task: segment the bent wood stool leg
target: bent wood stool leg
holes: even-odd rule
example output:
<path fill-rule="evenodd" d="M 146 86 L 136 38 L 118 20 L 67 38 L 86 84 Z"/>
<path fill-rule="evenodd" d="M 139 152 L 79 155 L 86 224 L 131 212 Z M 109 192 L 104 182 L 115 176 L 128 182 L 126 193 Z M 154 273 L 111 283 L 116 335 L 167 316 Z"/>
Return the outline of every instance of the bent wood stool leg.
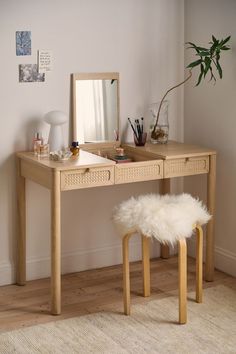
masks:
<path fill-rule="evenodd" d="M 186 241 L 187 240 L 183 239 L 178 241 L 178 253 L 179 279 L 179 323 L 184 325 L 187 321 L 187 252 Z"/>
<path fill-rule="evenodd" d="M 203 231 L 201 226 L 197 225 L 196 228 L 196 301 L 197 303 L 201 303 L 202 301 L 202 293 L 203 273 Z"/>
<path fill-rule="evenodd" d="M 149 238 L 143 235 L 142 236 L 142 260 L 143 278 L 143 296 L 146 297 L 150 296 L 150 249 L 149 245 L 150 241 Z"/>
<path fill-rule="evenodd" d="M 130 279 L 129 260 L 129 239 L 131 235 L 132 234 L 126 234 L 123 238 L 122 242 L 123 262 L 123 294 L 124 308 L 124 312 L 126 315 L 130 315 Z"/>
<path fill-rule="evenodd" d="M 51 194 L 51 313 L 54 315 L 59 315 L 61 312 L 61 222 L 60 218 L 61 214 L 61 203 L 60 180 L 60 172 L 55 170 L 53 173 L 52 185 Z"/>
<path fill-rule="evenodd" d="M 161 194 L 169 194 L 170 192 L 170 178 L 166 178 L 161 181 Z M 166 259 L 170 258 L 169 257 L 169 246 L 165 244 L 161 244 L 161 258 Z"/>
<path fill-rule="evenodd" d="M 18 221 L 17 244 L 17 258 L 16 277 L 16 281 L 17 285 L 26 285 L 26 210 L 25 187 L 25 178 L 21 176 L 21 160 L 17 157 L 17 199 Z"/>

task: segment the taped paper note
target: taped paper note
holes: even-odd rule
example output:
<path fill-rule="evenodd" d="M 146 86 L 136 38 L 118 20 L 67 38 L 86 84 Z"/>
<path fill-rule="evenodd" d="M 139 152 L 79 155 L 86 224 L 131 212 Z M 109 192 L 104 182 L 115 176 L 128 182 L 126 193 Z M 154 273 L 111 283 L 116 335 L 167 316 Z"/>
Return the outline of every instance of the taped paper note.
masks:
<path fill-rule="evenodd" d="M 43 73 L 47 72 L 52 71 L 52 53 L 51 51 L 41 50 L 39 51 L 38 52 L 38 69 L 39 73 Z"/>

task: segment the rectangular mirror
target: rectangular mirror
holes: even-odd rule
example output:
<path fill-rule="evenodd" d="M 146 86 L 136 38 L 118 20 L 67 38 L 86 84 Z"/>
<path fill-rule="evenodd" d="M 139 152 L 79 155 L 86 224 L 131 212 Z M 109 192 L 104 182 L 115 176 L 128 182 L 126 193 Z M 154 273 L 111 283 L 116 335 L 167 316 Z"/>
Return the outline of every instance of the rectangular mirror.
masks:
<path fill-rule="evenodd" d="M 79 141 L 80 144 L 88 143 L 111 142 L 119 140 L 119 73 L 78 73 L 73 75 L 73 141 Z"/>

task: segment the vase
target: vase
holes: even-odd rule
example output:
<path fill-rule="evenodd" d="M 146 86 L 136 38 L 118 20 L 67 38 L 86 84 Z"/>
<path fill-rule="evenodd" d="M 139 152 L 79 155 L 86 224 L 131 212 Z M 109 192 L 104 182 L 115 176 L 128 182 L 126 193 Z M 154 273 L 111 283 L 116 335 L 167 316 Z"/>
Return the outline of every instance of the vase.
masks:
<path fill-rule="evenodd" d="M 161 105 L 161 109 L 160 106 L 160 102 L 154 103 L 150 105 L 151 118 L 150 131 L 150 139 L 151 143 L 155 144 L 159 143 L 161 144 L 165 144 L 168 142 L 169 132 L 168 110 L 169 101 L 165 100 L 164 100 Z M 159 116 L 157 122 L 157 117 L 159 109 L 160 108 Z"/>

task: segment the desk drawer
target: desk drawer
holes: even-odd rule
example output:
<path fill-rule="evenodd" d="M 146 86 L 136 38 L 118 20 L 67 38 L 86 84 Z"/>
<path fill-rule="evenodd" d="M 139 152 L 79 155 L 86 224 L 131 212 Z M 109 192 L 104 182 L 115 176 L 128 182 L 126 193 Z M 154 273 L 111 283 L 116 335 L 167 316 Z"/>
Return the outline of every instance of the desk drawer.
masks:
<path fill-rule="evenodd" d="M 159 179 L 163 178 L 163 161 L 161 160 L 151 160 L 149 161 L 143 161 L 127 163 L 119 164 L 115 165 L 115 184 L 129 183 L 134 182 L 145 181 Z"/>
<path fill-rule="evenodd" d="M 108 166 L 110 167 L 96 168 L 90 168 L 75 170 L 65 171 L 61 172 L 61 190 L 68 190 L 93 187 L 110 185 L 114 184 L 114 166 Z"/>
<path fill-rule="evenodd" d="M 200 157 L 194 157 L 178 159 L 169 160 L 165 160 L 164 163 L 164 178 L 168 178 L 175 177 L 192 175 L 208 173 L 209 171 L 209 156 L 202 156 Z"/>

